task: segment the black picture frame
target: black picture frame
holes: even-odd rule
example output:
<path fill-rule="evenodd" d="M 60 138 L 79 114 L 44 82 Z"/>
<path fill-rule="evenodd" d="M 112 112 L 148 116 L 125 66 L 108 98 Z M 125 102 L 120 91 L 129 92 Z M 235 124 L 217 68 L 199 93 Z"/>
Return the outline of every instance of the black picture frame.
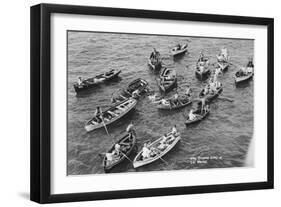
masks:
<path fill-rule="evenodd" d="M 159 196 L 187 194 L 249 190 L 262 189 L 272 189 L 274 185 L 274 149 L 273 145 L 274 123 L 274 73 L 273 69 L 274 55 L 274 20 L 270 18 L 202 14 L 161 11 L 110 8 L 49 4 L 40 4 L 31 7 L 31 34 L 30 38 L 31 46 L 31 55 L 30 59 L 31 65 L 31 147 L 30 158 L 31 162 L 30 189 L 30 199 L 35 202 L 46 203 L 80 201 L 127 198 L 153 196 Z M 268 177 L 266 182 L 258 182 L 231 184 L 214 185 L 194 186 L 163 188 L 98 192 L 91 192 L 68 194 L 51 194 L 50 173 L 51 168 L 50 157 L 51 145 L 50 141 L 51 117 L 50 111 L 51 103 L 51 89 L 50 51 L 50 34 L 51 30 L 50 15 L 53 13 L 59 13 L 76 14 L 121 17 L 146 18 L 168 20 L 175 20 L 214 23 L 231 23 L 236 24 L 259 25 L 267 26 L 267 39 L 268 43 L 267 52 L 268 63 L 267 66 L 268 80 L 267 91 L 268 95 L 267 100 L 268 107 L 267 128 L 267 173 Z"/>

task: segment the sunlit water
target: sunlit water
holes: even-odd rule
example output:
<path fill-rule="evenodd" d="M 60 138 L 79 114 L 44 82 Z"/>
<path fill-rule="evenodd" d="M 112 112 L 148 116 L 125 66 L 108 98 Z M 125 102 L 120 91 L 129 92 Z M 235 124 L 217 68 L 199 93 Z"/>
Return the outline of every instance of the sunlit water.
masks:
<path fill-rule="evenodd" d="M 112 137 L 119 137 L 130 121 L 134 122 L 137 135 L 138 146 L 142 145 L 144 141 L 157 139 L 169 130 L 175 123 L 183 138 L 175 147 L 175 148 L 163 157 L 168 165 L 159 160 L 149 165 L 134 169 L 129 161 L 125 161 L 111 172 L 119 172 L 152 171 L 167 170 L 215 168 L 238 167 L 244 166 L 248 148 L 253 135 L 253 79 L 237 88 L 234 83 L 234 74 L 237 69 L 236 66 L 245 65 L 249 57 L 253 57 L 254 45 L 254 40 L 225 39 L 186 37 L 122 34 L 76 32 L 68 32 L 68 39 L 68 158 L 68 175 L 103 173 L 102 161 L 98 154 L 107 151 L 113 143 Z M 85 122 L 93 116 L 96 106 L 106 106 L 110 104 L 111 95 L 116 89 L 124 87 L 131 81 L 139 77 L 143 78 L 149 82 L 151 88 L 158 91 L 155 79 L 156 75 L 149 70 L 147 64 L 147 59 L 154 47 L 159 50 L 166 64 L 173 67 L 179 76 L 179 84 L 188 82 L 195 88 L 201 88 L 206 84 L 197 80 L 195 76 L 195 64 L 201 49 L 209 57 L 211 62 L 216 62 L 216 56 L 222 47 L 227 47 L 233 64 L 224 75 L 219 78 L 223 85 L 223 91 L 222 96 L 233 99 L 234 102 L 218 99 L 212 103 L 210 115 L 200 123 L 188 127 L 184 125 L 185 119 L 183 114 L 187 114 L 192 105 L 179 110 L 173 111 L 158 111 L 145 96 L 138 103 L 135 110 L 119 121 L 109 126 L 108 130 L 111 136 L 107 135 L 104 128 L 87 133 L 84 128 Z M 86 78 L 92 77 L 111 68 L 117 68 L 122 70 L 121 79 L 95 88 L 86 93 L 76 95 L 73 86 L 79 76 Z M 184 43 L 189 38 L 189 53 L 175 59 L 170 56 L 169 52 L 176 43 Z M 194 97 L 198 96 L 199 89 L 194 91 Z M 129 157 L 134 158 L 135 152 Z"/>

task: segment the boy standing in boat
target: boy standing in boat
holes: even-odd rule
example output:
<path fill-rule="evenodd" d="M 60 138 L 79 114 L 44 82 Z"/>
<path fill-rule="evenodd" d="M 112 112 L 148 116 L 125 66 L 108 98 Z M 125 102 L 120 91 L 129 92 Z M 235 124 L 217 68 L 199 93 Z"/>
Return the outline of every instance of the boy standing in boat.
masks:
<path fill-rule="evenodd" d="M 100 107 L 98 106 L 95 112 L 94 116 L 96 117 L 99 122 L 102 122 L 102 112 Z"/>
<path fill-rule="evenodd" d="M 83 81 L 81 77 L 79 77 L 77 82 L 79 86 L 82 85 Z"/>
<path fill-rule="evenodd" d="M 131 123 L 127 126 L 126 131 L 129 135 L 130 133 L 130 137 L 132 137 L 133 133 L 135 133 L 133 122 L 129 122 Z"/>

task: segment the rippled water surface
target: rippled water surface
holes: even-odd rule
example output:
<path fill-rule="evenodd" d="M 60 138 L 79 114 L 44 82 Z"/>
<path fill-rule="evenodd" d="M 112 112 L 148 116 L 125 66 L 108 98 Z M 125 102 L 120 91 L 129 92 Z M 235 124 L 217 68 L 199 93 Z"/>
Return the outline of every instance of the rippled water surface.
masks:
<path fill-rule="evenodd" d="M 67 171 L 69 175 L 103 173 L 102 161 L 98 154 L 107 151 L 113 143 L 113 139 L 105 133 L 104 128 L 87 133 L 84 128 L 85 122 L 92 117 L 96 106 L 107 106 L 110 102 L 111 94 L 118 88 L 124 87 L 131 81 L 139 77 L 146 79 L 154 91 L 158 90 L 155 80 L 156 75 L 149 70 L 147 64 L 147 59 L 154 46 L 160 52 L 166 64 L 173 67 L 179 76 L 179 85 L 187 82 L 199 90 L 194 90 L 195 98 L 204 84 L 195 78 L 195 64 L 201 49 L 209 57 L 211 62 L 216 62 L 216 56 L 222 47 L 227 47 L 233 64 L 224 75 L 219 78 L 223 85 L 222 96 L 235 100 L 231 102 L 219 98 L 212 103 L 210 115 L 203 121 L 187 128 L 184 123 L 185 120 L 183 114 L 188 112 L 192 106 L 175 111 L 160 111 L 155 108 L 146 97 L 140 100 L 135 109 L 124 118 L 108 127 L 110 135 L 117 138 L 131 121 L 134 121 L 139 147 L 144 141 L 157 139 L 169 130 L 175 123 L 183 138 L 173 150 L 163 157 L 169 165 L 160 160 L 149 165 L 134 169 L 129 161 L 124 161 L 111 172 L 159 171 L 164 170 L 193 169 L 239 167 L 243 166 L 249 145 L 252 138 L 253 130 L 253 80 L 236 88 L 234 82 L 234 74 L 238 66 L 247 64 L 248 57 L 253 57 L 254 45 L 254 40 L 206 38 L 190 37 L 164 36 L 83 32 L 68 32 L 68 38 L 68 161 L 68 167 Z M 111 68 L 117 68 L 122 70 L 119 80 L 99 86 L 86 93 L 76 95 L 73 86 L 79 76 L 87 78 L 106 71 Z M 169 52 L 176 43 L 184 43 L 189 38 L 189 53 L 175 59 L 170 56 Z M 129 157 L 134 158 L 135 153 Z"/>

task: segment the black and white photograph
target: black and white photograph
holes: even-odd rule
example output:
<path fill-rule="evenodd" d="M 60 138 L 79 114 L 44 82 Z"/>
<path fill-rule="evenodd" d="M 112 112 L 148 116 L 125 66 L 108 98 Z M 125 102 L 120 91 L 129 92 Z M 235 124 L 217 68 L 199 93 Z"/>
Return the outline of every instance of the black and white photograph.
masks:
<path fill-rule="evenodd" d="M 66 35 L 67 41 L 67 75 L 67 175 L 77 175 L 115 173 L 135 173 L 157 171 L 190 170 L 208 169 L 254 167 L 253 157 L 254 145 L 254 67 L 255 63 L 254 52 L 254 39 L 193 36 L 182 36 L 128 33 L 122 33 L 68 30 Z"/>

